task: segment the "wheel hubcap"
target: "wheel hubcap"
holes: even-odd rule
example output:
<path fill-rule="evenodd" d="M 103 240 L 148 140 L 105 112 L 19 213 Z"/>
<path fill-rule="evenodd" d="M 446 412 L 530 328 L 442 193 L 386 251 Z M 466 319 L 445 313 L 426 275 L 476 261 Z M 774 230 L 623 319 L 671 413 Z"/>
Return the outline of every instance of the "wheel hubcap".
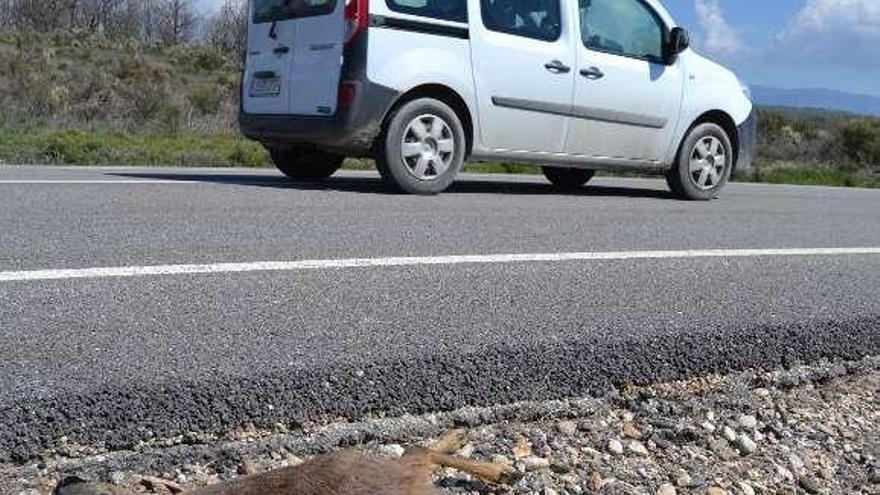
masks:
<path fill-rule="evenodd" d="M 402 146 L 402 158 L 410 174 L 419 180 L 434 180 L 443 175 L 451 166 L 455 152 L 455 141 L 451 130 L 446 121 L 435 115 L 426 114 L 413 119 L 404 131 Z"/>
<path fill-rule="evenodd" d="M 717 187 L 723 179 L 727 165 L 727 153 L 721 140 L 714 136 L 706 136 L 698 141 L 691 152 L 689 166 L 689 175 L 693 184 L 701 190 L 708 190 Z"/>

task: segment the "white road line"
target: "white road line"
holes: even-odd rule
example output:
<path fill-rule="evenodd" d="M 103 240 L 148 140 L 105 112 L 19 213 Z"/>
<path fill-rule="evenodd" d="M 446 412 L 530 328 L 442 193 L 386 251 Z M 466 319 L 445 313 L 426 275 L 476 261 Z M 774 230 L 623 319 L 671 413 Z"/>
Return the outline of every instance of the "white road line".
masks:
<path fill-rule="evenodd" d="M 203 181 L 185 180 L 150 180 L 145 180 L 0 180 L 0 184 L 175 184 L 198 183 Z"/>
<path fill-rule="evenodd" d="M 0 282 L 12 282 L 94 278 L 108 278 L 254 272 L 274 272 L 358 268 L 477 264 L 496 264 L 579 261 L 599 261 L 661 259 L 777 257 L 814 256 L 880 255 L 880 247 L 859 248 L 806 248 L 784 249 L 731 249 L 664 251 L 578 252 L 535 254 L 512 254 L 410 257 L 400 257 L 294 261 L 143 266 L 137 266 L 0 272 Z"/>

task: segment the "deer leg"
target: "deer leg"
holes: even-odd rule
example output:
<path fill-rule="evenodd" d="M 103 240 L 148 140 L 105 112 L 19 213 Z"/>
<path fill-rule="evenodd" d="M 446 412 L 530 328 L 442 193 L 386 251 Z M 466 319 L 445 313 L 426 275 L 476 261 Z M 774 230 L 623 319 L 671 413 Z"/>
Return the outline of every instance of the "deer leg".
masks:
<path fill-rule="evenodd" d="M 440 437 L 428 450 L 432 452 L 443 454 L 453 454 L 465 446 L 465 430 L 457 429 L 455 430 L 450 430 Z"/>
<path fill-rule="evenodd" d="M 461 457 L 454 456 L 435 452 L 430 452 L 426 454 L 430 462 L 435 465 L 441 467 L 456 469 L 467 473 L 489 482 L 499 484 L 512 484 L 516 482 L 521 475 L 511 467 L 496 463 L 475 461 Z"/>

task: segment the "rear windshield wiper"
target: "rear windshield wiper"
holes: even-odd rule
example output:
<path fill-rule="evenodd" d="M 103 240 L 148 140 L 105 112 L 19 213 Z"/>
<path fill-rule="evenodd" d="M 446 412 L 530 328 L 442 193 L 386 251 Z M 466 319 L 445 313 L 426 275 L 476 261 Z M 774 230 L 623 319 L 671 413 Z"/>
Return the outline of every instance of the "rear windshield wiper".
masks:
<path fill-rule="evenodd" d="M 273 16 L 273 18 L 269 33 L 269 37 L 274 40 L 278 37 L 277 31 L 278 19 L 281 15 L 281 14 L 285 9 L 289 9 L 292 0 L 283 0 L 281 4 L 278 8 L 279 11 L 277 15 Z"/>

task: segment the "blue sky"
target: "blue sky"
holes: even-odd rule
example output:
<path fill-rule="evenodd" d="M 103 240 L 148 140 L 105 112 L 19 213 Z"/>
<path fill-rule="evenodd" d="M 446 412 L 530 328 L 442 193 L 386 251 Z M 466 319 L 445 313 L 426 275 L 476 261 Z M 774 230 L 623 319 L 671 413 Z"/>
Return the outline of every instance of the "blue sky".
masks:
<path fill-rule="evenodd" d="M 691 31 L 696 50 L 732 68 L 748 83 L 788 88 L 826 88 L 880 96 L 880 0 L 662 0 L 679 22 Z M 219 4 L 221 0 L 196 0 L 204 9 Z"/>
<path fill-rule="evenodd" d="M 679 22 L 690 30 L 698 51 L 733 68 L 748 83 L 790 88 L 820 87 L 880 96 L 880 0 L 662 0 Z"/>

